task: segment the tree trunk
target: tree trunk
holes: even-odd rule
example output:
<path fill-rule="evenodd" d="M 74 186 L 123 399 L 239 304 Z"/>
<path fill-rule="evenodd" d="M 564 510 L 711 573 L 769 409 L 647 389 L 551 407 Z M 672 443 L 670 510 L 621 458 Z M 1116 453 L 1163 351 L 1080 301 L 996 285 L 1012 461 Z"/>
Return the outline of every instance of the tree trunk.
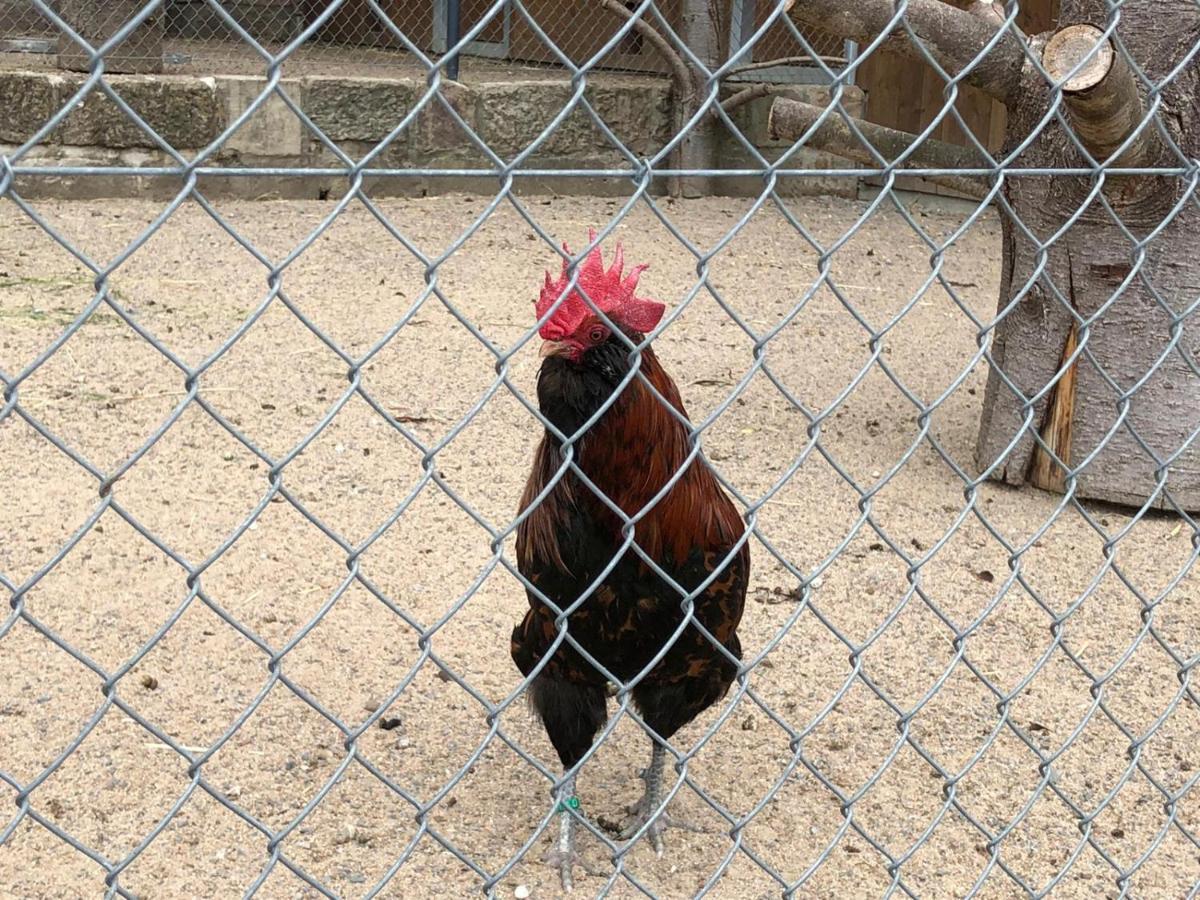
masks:
<path fill-rule="evenodd" d="M 1140 253 L 1098 197 L 1087 201 L 1094 182 L 1089 176 L 1009 176 L 1005 182 L 1010 215 L 1004 215 L 1002 284 L 976 462 L 994 478 L 1061 491 L 1070 485 L 1064 466 L 1073 471 L 1076 496 L 1139 505 L 1153 496 L 1155 507 L 1170 504 L 1156 488 L 1162 479 L 1175 501 L 1188 510 L 1200 509 L 1200 441 L 1190 442 L 1200 425 L 1200 377 L 1193 371 L 1200 342 L 1194 322 L 1181 318 L 1200 297 L 1200 212 L 1192 202 L 1177 206 L 1188 183 L 1185 178 L 1141 175 L 1106 178 L 1103 196 L 1135 241 L 1143 241 L 1161 227 Z M 1103 0 L 1064 0 L 1059 30 L 1045 42 L 1044 65 L 1059 78 L 1076 71 L 1063 87 L 1062 106 L 1079 142 L 1097 162 L 1120 167 L 1179 166 L 1180 162 L 1155 135 L 1152 124 L 1138 132 L 1146 106 L 1144 83 L 1134 77 L 1119 48 L 1101 45 L 1090 62 L 1080 63 L 1102 35 L 1081 25 L 1105 26 Z M 1122 6 L 1118 38 L 1150 81 L 1160 81 L 1184 60 L 1200 37 L 1200 12 L 1191 0 L 1130 0 Z M 1195 64 L 1184 67 L 1162 92 L 1158 118 L 1188 160 L 1200 156 L 1200 78 Z M 1045 81 L 1030 67 L 1009 103 L 1009 150 L 1036 129 L 1053 99 Z M 1086 159 L 1056 119 L 1047 125 L 1013 165 L 1017 167 L 1088 168 Z"/>
<path fill-rule="evenodd" d="M 136 16 L 146 4 L 145 0 L 59 0 L 57 8 L 61 17 L 85 40 L 95 49 L 119 31 L 124 24 Z M 128 37 L 104 55 L 104 70 L 108 73 L 161 73 L 163 69 L 164 12 L 162 6 L 149 15 Z M 57 62 L 60 68 L 77 71 L 89 71 L 91 63 L 90 55 L 78 44 L 63 33 L 59 38 Z"/>
<path fill-rule="evenodd" d="M 974 13 L 937 0 L 908 0 L 905 9 L 905 23 L 922 45 L 916 45 L 903 25 L 897 24 L 878 47 L 912 59 L 924 60 L 926 53 L 951 75 L 962 75 L 966 82 L 1003 101 L 1013 95 L 1020 82 L 1025 57 L 1021 41 L 1011 32 L 1004 34 L 981 59 L 981 55 L 998 33 L 994 23 Z M 873 42 L 897 16 L 894 0 L 798 0 L 791 10 L 794 17 L 806 24 L 861 44 Z"/>
<path fill-rule="evenodd" d="M 1113 11 L 1109 0 L 1062 0 L 1057 31 L 1026 41 L 1014 28 L 998 36 L 1000 5 L 979 0 L 906 0 L 904 25 L 890 27 L 898 7 L 890 0 L 797 0 L 792 13 L 803 22 L 866 44 L 888 30 L 881 47 L 918 59 L 927 54 L 946 70 L 1005 102 L 1009 114 L 1005 157 L 1021 147 L 1004 180 L 1002 281 L 997 317 L 986 329 L 989 373 L 976 452 L 977 465 L 987 476 L 1013 484 L 1031 483 L 1084 498 L 1200 511 L 1200 328 L 1191 320 L 1200 298 L 1200 206 L 1187 193 L 1190 178 L 1152 174 L 1022 175 L 1022 169 L 1179 168 L 1200 157 L 1200 66 L 1192 55 L 1200 38 L 1200 10 L 1194 0 L 1124 0 L 1114 42 L 1103 36 Z M 808 138 L 813 145 L 856 159 L 842 129 L 827 125 Z M 784 128 L 784 112 L 800 127 L 810 111 L 780 106 L 777 133 L 796 139 L 796 128 Z M 1036 55 L 1062 90 L 1056 93 L 1025 54 Z M 1147 83 L 1159 87 L 1154 110 L 1147 97 Z M 894 133 L 880 135 L 899 147 L 905 142 Z"/>

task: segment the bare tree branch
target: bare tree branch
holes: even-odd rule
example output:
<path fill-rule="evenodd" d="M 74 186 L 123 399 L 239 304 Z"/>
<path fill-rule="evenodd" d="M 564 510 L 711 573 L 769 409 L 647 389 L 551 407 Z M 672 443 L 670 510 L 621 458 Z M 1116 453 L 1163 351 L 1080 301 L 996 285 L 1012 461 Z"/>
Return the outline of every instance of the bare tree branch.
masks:
<path fill-rule="evenodd" d="M 964 81 L 1004 102 L 1016 91 L 1025 58 L 1022 40 L 1008 32 L 984 55 L 985 49 L 999 32 L 995 26 L 939 0 L 907 0 L 906 22 L 921 43 L 917 47 L 903 27 L 895 26 L 881 44 L 881 48 L 914 59 L 924 59 L 922 49 L 953 77 L 965 72 Z M 862 44 L 870 43 L 889 27 L 895 13 L 893 0 L 798 0 L 793 8 L 793 16 L 805 24 Z"/>
<path fill-rule="evenodd" d="M 736 75 L 752 71 L 773 68 L 779 66 L 802 66 L 811 64 L 814 58 L 810 55 L 784 57 L 739 65 L 726 71 L 725 77 L 730 78 Z M 828 64 L 845 64 L 846 58 L 839 56 L 819 55 L 819 59 Z"/>
<path fill-rule="evenodd" d="M 809 137 L 805 146 L 834 154 L 867 166 L 878 166 L 878 161 L 855 135 L 841 115 L 834 113 L 829 115 Z M 768 126 L 770 135 L 777 139 L 796 141 L 810 130 L 824 112 L 825 108 L 791 99 L 779 98 L 772 104 Z M 973 149 L 927 138 L 915 147 L 907 158 L 909 164 L 924 168 L 953 169 L 979 168 L 981 161 Z M 854 124 L 870 144 L 886 159 L 894 159 L 914 146 L 917 137 L 907 133 L 853 118 Z M 977 198 L 985 197 L 988 189 L 978 177 L 948 175 L 924 176 L 928 180 Z"/>
<path fill-rule="evenodd" d="M 721 110 L 728 114 L 739 107 L 762 97 L 768 96 L 778 91 L 781 87 L 767 82 L 760 82 L 739 90 L 720 103 Z M 714 107 L 713 116 L 717 114 Z"/>
<path fill-rule="evenodd" d="M 1099 28 L 1085 23 L 1062 28 L 1046 43 L 1043 53 L 1043 64 L 1051 76 L 1060 82 L 1074 71 L 1073 75 L 1062 84 L 1063 96 L 1074 132 L 1088 152 L 1099 161 L 1107 159 L 1140 127 L 1138 135 L 1113 163 L 1120 167 L 1140 167 L 1157 153 L 1158 144 L 1153 125 L 1142 126 L 1145 113 L 1133 73 L 1124 55 L 1117 51 Z"/>
<path fill-rule="evenodd" d="M 690 108 L 699 92 L 693 73 L 683 58 L 663 35 L 648 22 L 641 18 L 637 17 L 618 0 L 600 0 L 600 5 L 611 13 L 626 20 L 633 20 L 633 29 L 658 50 L 671 68 L 673 80 L 682 93 L 680 99 Z"/>
<path fill-rule="evenodd" d="M 658 30 L 642 18 L 637 17 L 618 0 L 600 0 L 600 6 L 621 19 L 632 22 L 632 28 L 657 49 L 670 68 L 674 95 L 672 99 L 672 121 L 674 133 L 679 133 L 692 115 L 699 92 L 699 87 L 694 73 L 683 57 Z M 683 196 L 688 188 L 681 176 L 673 176 L 668 181 L 668 193 L 674 197 Z M 677 169 L 683 168 L 683 148 L 681 143 L 675 147 L 671 154 L 671 165 Z"/>
<path fill-rule="evenodd" d="M 940 0 L 945 3 L 970 14 L 998 29 L 1006 20 L 1006 14 L 1002 4 L 996 0 Z"/>

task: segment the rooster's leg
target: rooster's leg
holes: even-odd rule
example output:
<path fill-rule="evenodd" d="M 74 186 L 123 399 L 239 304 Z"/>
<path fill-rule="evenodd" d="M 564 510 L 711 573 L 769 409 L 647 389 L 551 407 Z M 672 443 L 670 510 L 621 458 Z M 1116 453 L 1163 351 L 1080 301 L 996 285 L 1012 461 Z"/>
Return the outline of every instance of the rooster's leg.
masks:
<path fill-rule="evenodd" d="M 557 842 L 544 856 L 544 862 L 558 869 L 564 891 L 571 891 L 573 887 L 573 869 L 575 865 L 580 865 L 590 874 L 596 875 L 601 874 L 586 862 L 575 848 L 575 832 L 577 823 L 571 810 L 578 810 L 578 800 L 575 794 L 575 780 L 573 775 L 564 781 L 558 793 L 559 836 Z"/>
<path fill-rule="evenodd" d="M 649 823 L 646 832 L 657 855 L 661 857 L 664 851 L 663 834 L 668 827 L 677 827 L 687 831 L 701 832 L 701 828 L 671 817 L 664 809 L 660 810 L 663 804 L 666 751 L 663 745 L 655 741 L 652 747 L 651 762 L 641 774 L 646 786 L 643 796 L 630 810 L 632 817 L 619 836 L 621 840 L 629 840 Z"/>
<path fill-rule="evenodd" d="M 556 792 L 559 826 L 558 840 L 546 854 L 545 860 L 558 869 L 564 889 L 571 890 L 573 866 L 579 865 L 593 875 L 600 871 L 588 866 L 577 851 L 575 837 L 582 817 L 576 796 L 574 771 L 589 751 L 595 734 L 607 717 L 603 684 L 579 684 L 542 673 L 530 685 L 530 698 L 560 759 L 564 772 L 571 773 L 563 779 Z"/>

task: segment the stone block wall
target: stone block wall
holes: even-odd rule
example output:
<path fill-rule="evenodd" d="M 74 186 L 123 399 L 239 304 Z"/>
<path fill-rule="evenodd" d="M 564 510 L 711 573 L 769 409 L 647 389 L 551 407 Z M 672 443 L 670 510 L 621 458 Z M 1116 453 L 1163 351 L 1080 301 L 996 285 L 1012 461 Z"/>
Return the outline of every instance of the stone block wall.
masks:
<path fill-rule="evenodd" d="M 671 89 L 665 80 L 615 76 L 595 80 L 583 95 L 605 127 L 580 108 L 561 116 L 573 95 L 570 85 L 540 80 L 442 85 L 441 96 L 414 113 L 428 89 L 423 80 L 335 77 L 286 78 L 281 84 L 287 99 L 274 93 L 234 130 L 229 131 L 263 91 L 264 80 L 256 77 L 110 76 L 106 81 L 158 136 L 189 161 L 205 148 L 213 148 L 203 165 L 234 169 L 251 167 L 281 170 L 277 175 L 203 175 L 204 190 L 246 196 L 312 197 L 340 193 L 348 183 L 346 174 L 293 176 L 287 170 L 299 168 L 340 169 L 374 151 L 369 167 L 407 173 L 373 177 L 371 189 L 377 195 L 411 195 L 450 190 L 493 193 L 504 176 L 471 177 L 460 170 L 503 167 L 523 153 L 519 168 L 543 174 L 515 176 L 518 191 L 596 194 L 626 194 L 628 178 L 554 176 L 563 169 L 629 169 L 635 164 L 614 145 L 614 137 L 638 160 L 655 154 L 671 139 Z M 177 160 L 109 98 L 93 90 L 22 160 L 23 164 L 47 166 L 178 166 Z M 39 72 L 0 72 L 0 153 L 8 153 L 35 134 L 82 87 L 83 75 Z M 127 195 L 131 190 L 168 196 L 180 189 L 180 176 L 65 176 L 22 178 L 20 189 L 32 195 L 81 196 Z M 782 152 L 765 137 L 765 108 L 749 105 L 738 112 L 747 134 L 768 155 Z M 854 194 L 854 179 L 835 182 L 804 178 L 782 185 L 785 191 Z M 732 140 L 725 142 L 718 165 L 724 169 L 751 166 L 749 155 Z M 724 179 L 717 181 L 721 192 L 756 193 L 762 179 Z M 834 165 L 817 154 L 800 155 L 794 165 Z M 324 135 L 317 134 L 291 109 L 290 100 Z M 810 87 L 808 99 L 819 103 L 826 91 Z"/>

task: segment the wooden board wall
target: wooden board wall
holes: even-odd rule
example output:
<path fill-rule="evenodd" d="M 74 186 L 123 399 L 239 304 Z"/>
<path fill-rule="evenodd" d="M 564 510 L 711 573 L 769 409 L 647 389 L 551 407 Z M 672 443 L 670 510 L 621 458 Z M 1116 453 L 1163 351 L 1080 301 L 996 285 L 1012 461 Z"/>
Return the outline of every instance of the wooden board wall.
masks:
<path fill-rule="evenodd" d="M 912 133 L 919 133 L 930 124 L 941 111 L 946 101 L 944 80 L 928 64 L 903 58 L 890 53 L 877 52 L 862 63 L 856 83 L 868 93 L 865 118 L 872 122 Z M 989 151 L 997 151 L 1003 144 L 1006 125 L 1006 109 L 1002 104 L 970 86 L 960 86 L 955 107 L 968 128 Z M 1058 13 L 1058 0 L 1021 0 L 1018 24 L 1028 34 L 1036 34 L 1051 29 Z M 929 137 L 964 145 L 970 142 L 957 122 L 948 114 Z M 942 193 L 952 193 L 909 178 L 903 187 Z"/>
<path fill-rule="evenodd" d="M 349 45 L 373 46 L 394 48 L 401 45 L 373 12 L 365 0 L 347 0 L 328 21 L 318 36 L 320 40 Z M 433 44 L 433 0 L 380 0 L 379 6 L 406 37 L 423 50 L 430 50 Z M 312 22 L 328 4 L 323 0 L 304 0 L 303 10 L 306 23 Z"/>
<path fill-rule="evenodd" d="M 592 0 L 525 0 L 524 7 L 560 50 L 576 64 L 584 63 L 603 48 L 622 24 L 619 20 Z M 600 61 L 600 67 L 657 72 L 666 71 L 667 65 L 658 52 L 638 35 L 629 35 Z M 514 13 L 512 18 L 510 59 L 533 62 L 554 62 L 557 58 L 520 14 Z M 657 8 L 673 27 L 678 27 L 680 0 L 657 0 Z M 657 21 L 651 14 L 646 19 L 653 23 Z"/>

